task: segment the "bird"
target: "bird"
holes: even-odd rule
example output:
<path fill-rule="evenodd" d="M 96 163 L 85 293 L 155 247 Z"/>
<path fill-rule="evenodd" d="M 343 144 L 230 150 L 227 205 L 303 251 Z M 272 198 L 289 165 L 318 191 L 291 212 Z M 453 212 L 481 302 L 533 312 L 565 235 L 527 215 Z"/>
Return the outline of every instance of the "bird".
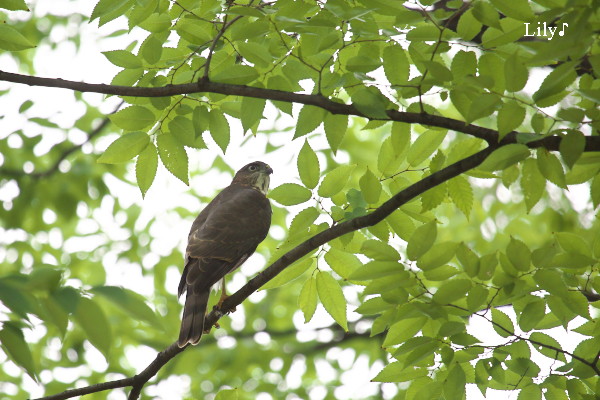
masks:
<path fill-rule="evenodd" d="M 189 234 L 185 255 L 185 265 L 178 288 L 179 297 L 187 292 L 178 341 L 178 347 L 182 348 L 189 344 L 195 345 L 200 341 L 202 334 L 209 331 L 210 327 L 205 327 L 205 316 L 211 288 L 221 280 L 222 293 L 217 308 L 228 297 L 225 291 L 225 276 L 238 268 L 253 254 L 257 247 L 267 236 L 271 223 L 272 209 L 267 196 L 272 168 L 264 162 L 254 161 L 241 168 L 235 175 L 230 185 L 221 191 L 199 214 L 192 224 Z"/>

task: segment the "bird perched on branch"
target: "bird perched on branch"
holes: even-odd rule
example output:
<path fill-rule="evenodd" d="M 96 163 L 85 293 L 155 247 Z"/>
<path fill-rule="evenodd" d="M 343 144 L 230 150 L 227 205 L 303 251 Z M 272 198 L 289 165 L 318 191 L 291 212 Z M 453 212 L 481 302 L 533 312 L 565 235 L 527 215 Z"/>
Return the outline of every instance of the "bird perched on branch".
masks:
<path fill-rule="evenodd" d="M 272 210 L 266 195 L 273 170 L 264 162 L 256 161 L 246 165 L 236 173 L 231 184 L 220 192 L 202 211 L 193 223 L 188 238 L 185 267 L 179 285 L 179 296 L 187 292 L 178 342 L 179 347 L 198 343 L 203 333 L 211 329 L 204 325 L 205 315 L 211 287 L 221 280 L 222 294 L 218 304 L 219 308 L 227 296 L 225 290 L 225 275 L 237 269 L 255 250 L 259 243 L 263 241 L 267 234 L 271 223 Z"/>

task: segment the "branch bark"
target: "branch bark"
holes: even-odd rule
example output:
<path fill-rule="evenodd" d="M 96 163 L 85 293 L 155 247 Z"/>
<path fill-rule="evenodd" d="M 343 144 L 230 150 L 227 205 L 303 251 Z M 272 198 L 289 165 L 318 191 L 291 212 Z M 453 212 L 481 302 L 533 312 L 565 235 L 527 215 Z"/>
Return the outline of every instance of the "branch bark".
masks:
<path fill-rule="evenodd" d="M 196 93 L 212 93 L 256 98 L 309 105 L 319 107 L 333 114 L 351 115 L 372 119 L 362 113 L 352 104 L 342 104 L 318 94 L 305 94 L 240 85 L 214 82 L 204 78 L 196 82 L 176 85 L 169 85 L 161 87 L 135 87 L 85 83 L 59 79 L 30 76 L 2 71 L 0 69 L 0 81 L 4 81 L 35 86 L 63 88 L 81 92 L 92 92 L 122 96 L 145 97 L 164 97 Z M 393 110 L 386 110 L 389 120 L 408 123 L 416 123 L 424 125 L 443 128 L 463 133 L 485 140 L 490 146 L 499 143 L 499 136 L 497 131 L 458 120 L 441 116 L 424 113 L 405 112 Z M 561 136 L 548 136 L 541 140 L 528 143 L 529 148 L 544 147 L 549 150 L 556 151 L 561 140 Z M 586 136 L 586 151 L 600 151 L 600 136 Z M 517 143 L 518 132 L 511 132 L 502 139 L 501 144 Z"/>
<path fill-rule="evenodd" d="M 398 208 L 428 190 L 465 172 L 478 166 L 500 145 L 496 144 L 488 147 L 474 154 L 444 168 L 424 178 L 398 193 L 369 214 L 351 219 L 334 226 L 312 237 L 288 252 L 247 283 L 235 293 L 226 299 L 222 305 L 221 309 L 214 309 L 206 316 L 206 323 L 210 326 L 214 325 L 221 317 L 234 309 L 253 293 L 295 261 L 328 242 L 345 234 L 379 223 Z M 44 397 L 37 400 L 61 400 L 111 389 L 132 386 L 128 399 L 133 400 L 137 399 L 143 387 L 164 365 L 187 347 L 179 348 L 175 342 L 166 349 L 158 353 L 155 359 L 140 373 L 133 377 L 66 391 L 55 395 Z"/>

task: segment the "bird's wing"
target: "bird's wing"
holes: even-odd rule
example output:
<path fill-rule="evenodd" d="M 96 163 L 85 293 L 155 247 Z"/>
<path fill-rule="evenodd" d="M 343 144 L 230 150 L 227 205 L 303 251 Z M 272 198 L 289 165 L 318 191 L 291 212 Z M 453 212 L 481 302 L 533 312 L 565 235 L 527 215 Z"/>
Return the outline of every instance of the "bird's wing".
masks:
<path fill-rule="evenodd" d="M 240 265 L 253 253 L 257 246 L 267 235 L 271 219 L 271 208 L 269 202 L 263 194 L 249 187 L 238 185 L 231 185 L 222 191 L 205 209 L 199 216 L 200 223 L 195 222 L 188 238 L 188 245 L 186 250 L 187 262 L 183 278 L 188 286 L 193 286 L 195 291 L 201 288 L 208 288 Z M 193 263 L 193 259 L 201 259 L 201 263 Z"/>

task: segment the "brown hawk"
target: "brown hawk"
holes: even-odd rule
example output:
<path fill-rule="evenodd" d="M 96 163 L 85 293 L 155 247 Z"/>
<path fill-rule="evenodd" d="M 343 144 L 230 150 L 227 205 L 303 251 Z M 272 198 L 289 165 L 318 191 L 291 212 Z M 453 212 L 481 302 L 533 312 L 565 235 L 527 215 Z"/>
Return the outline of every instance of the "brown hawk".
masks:
<path fill-rule="evenodd" d="M 187 292 L 178 342 L 179 347 L 183 347 L 188 343 L 197 344 L 206 328 L 204 325 L 205 315 L 211 287 L 222 280 L 222 294 L 219 306 L 226 297 L 224 276 L 239 267 L 255 250 L 259 243 L 264 240 L 270 227 L 272 210 L 266 195 L 273 170 L 264 162 L 256 161 L 245 166 L 236 173 L 231 184 L 220 192 L 202 211 L 193 223 L 188 238 L 188 244 L 186 250 L 186 263 L 180 282 L 178 292 L 179 296 Z"/>

